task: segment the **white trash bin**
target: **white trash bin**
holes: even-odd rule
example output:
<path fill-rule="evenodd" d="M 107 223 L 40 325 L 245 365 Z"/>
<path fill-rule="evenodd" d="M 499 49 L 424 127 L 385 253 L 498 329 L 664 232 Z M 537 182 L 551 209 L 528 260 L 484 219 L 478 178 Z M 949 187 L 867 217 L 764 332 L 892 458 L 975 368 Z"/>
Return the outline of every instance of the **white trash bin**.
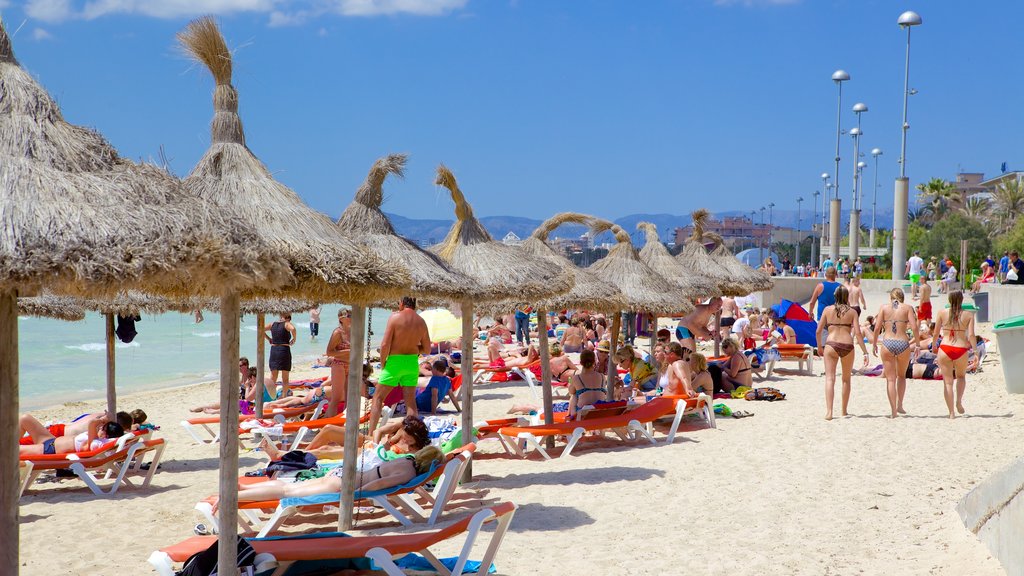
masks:
<path fill-rule="evenodd" d="M 1007 391 L 1013 393 L 1024 394 L 1024 316 L 1015 316 L 1003 320 L 996 323 L 993 328 L 999 346 L 1002 368 L 1006 385 Z"/>

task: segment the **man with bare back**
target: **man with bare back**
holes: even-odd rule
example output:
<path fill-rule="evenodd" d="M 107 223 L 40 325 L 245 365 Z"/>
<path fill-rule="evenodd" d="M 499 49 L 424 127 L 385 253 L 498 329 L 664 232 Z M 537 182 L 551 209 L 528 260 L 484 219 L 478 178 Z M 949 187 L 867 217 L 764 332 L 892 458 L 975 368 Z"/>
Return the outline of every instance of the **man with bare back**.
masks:
<path fill-rule="evenodd" d="M 723 339 L 729 336 L 733 325 L 737 319 L 745 316 L 736 303 L 734 298 L 726 296 L 722 298 L 721 319 L 721 336 Z"/>
<path fill-rule="evenodd" d="M 368 434 L 372 434 L 377 425 L 384 400 L 395 387 L 401 387 L 408 415 L 418 416 L 415 398 L 419 374 L 419 356 L 429 352 L 431 342 L 426 322 L 416 313 L 416 298 L 407 296 L 402 298 L 398 311 L 392 314 L 388 320 L 384 333 L 380 349 L 382 371 L 372 402 Z"/>
<path fill-rule="evenodd" d="M 707 327 L 711 319 L 722 307 L 722 298 L 717 297 L 709 300 L 707 304 L 696 305 L 694 311 L 680 320 L 676 330 L 676 336 L 679 343 L 692 352 L 696 350 L 695 338 L 700 337 L 706 338 L 711 337 L 718 338 L 719 334 L 712 334 Z"/>

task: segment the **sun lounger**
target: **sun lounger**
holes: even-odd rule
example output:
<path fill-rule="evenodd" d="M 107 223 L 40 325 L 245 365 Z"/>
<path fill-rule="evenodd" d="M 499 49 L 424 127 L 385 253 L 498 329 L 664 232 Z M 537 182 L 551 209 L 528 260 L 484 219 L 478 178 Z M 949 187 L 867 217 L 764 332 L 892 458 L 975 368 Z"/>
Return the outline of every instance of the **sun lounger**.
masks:
<path fill-rule="evenodd" d="M 376 564 L 376 568 L 391 576 L 407 574 L 393 561 L 406 555 L 416 553 L 422 555 L 442 575 L 461 574 L 484 524 L 490 521 L 497 521 L 497 525 L 484 554 L 478 576 L 487 574 L 517 508 L 514 503 L 503 503 L 479 511 L 441 530 L 404 534 L 350 537 L 340 533 L 333 533 L 267 538 L 248 539 L 257 554 L 271 554 L 278 564 L 275 576 L 283 575 L 293 562 L 302 561 L 320 562 L 348 558 L 370 558 Z M 174 576 L 174 563 L 182 563 L 195 553 L 208 549 L 216 540 L 216 536 L 197 536 L 155 552 L 147 559 L 160 576 Z M 460 553 L 451 570 L 443 565 L 429 548 L 464 533 L 466 537 Z"/>
<path fill-rule="evenodd" d="M 404 485 L 384 490 L 369 492 L 356 492 L 356 500 L 368 500 L 385 510 L 405 526 L 424 521 L 429 525 L 435 524 L 441 517 L 448 502 L 453 495 L 476 446 L 471 443 L 448 455 L 444 464 L 414 478 Z M 333 493 L 300 498 L 246 502 L 239 502 L 239 522 L 244 531 L 263 537 L 277 529 L 291 516 L 303 509 L 321 511 L 325 505 L 337 506 L 340 501 L 340 493 Z M 202 514 L 214 531 L 219 531 L 219 521 L 216 511 L 217 497 L 210 497 L 196 504 L 195 509 Z M 416 499 L 420 497 L 432 507 L 429 514 Z M 272 516 L 264 522 L 259 513 L 272 510 Z M 432 482 L 436 484 L 430 492 L 425 487 Z"/>
<path fill-rule="evenodd" d="M 779 358 L 766 363 L 767 370 L 765 378 L 771 377 L 777 362 L 784 361 L 796 361 L 798 364 L 798 370 L 805 372 L 813 372 L 813 366 L 814 350 L 812 346 L 804 344 L 793 344 L 779 343 L 771 347 L 778 352 Z"/>
<path fill-rule="evenodd" d="M 218 442 L 220 433 L 219 427 L 220 417 L 215 415 L 191 418 L 180 423 L 195 441 L 202 444 L 214 444 Z M 327 405 L 328 401 L 324 400 L 314 404 L 289 408 L 281 408 L 264 410 L 264 419 L 271 419 L 283 423 L 289 420 L 308 416 L 309 421 L 318 419 Z M 239 424 L 256 419 L 255 415 L 243 415 L 239 414 Z M 246 434 L 249 430 L 240 428 L 240 434 Z"/>
<path fill-rule="evenodd" d="M 25 481 L 25 487 L 36 479 L 42 472 L 61 470 L 70 470 L 84 482 L 96 496 L 113 496 L 121 485 L 135 486 L 127 474 L 146 472 L 141 488 L 149 485 L 158 468 L 167 442 L 163 438 L 149 439 L 139 437 L 120 448 L 86 458 L 80 458 L 80 454 L 48 455 L 36 456 L 26 461 L 32 464 L 31 471 Z M 116 479 L 104 490 L 99 483 L 102 479 L 108 479 L 112 476 Z M 153 454 L 147 471 L 142 468 L 146 454 Z"/>
<path fill-rule="evenodd" d="M 33 477 L 32 472 L 34 467 L 34 463 L 30 461 L 19 461 L 19 497 L 24 493 L 28 485 L 32 481 Z"/>
<path fill-rule="evenodd" d="M 717 428 L 713 404 L 713 399 L 708 395 L 704 393 L 700 393 L 695 397 L 690 397 L 679 395 L 672 395 L 664 394 L 660 397 L 672 400 L 684 401 L 686 404 L 683 416 L 694 414 L 700 415 L 705 421 L 709 428 Z"/>
<path fill-rule="evenodd" d="M 666 416 L 675 415 L 664 443 L 669 444 L 673 442 L 680 422 L 686 410 L 687 401 L 664 398 L 656 398 L 631 411 L 617 415 L 581 420 L 563 422 L 550 425 L 542 424 L 522 427 L 512 426 L 503 428 L 498 432 L 504 436 L 507 444 L 519 455 L 525 457 L 527 453 L 525 448 L 531 446 L 546 459 L 552 459 L 540 442 L 541 438 L 552 436 L 568 436 L 568 442 L 560 457 L 568 456 L 586 432 L 613 432 L 624 441 L 642 436 L 654 444 L 658 444 L 648 426 L 655 421 Z"/>

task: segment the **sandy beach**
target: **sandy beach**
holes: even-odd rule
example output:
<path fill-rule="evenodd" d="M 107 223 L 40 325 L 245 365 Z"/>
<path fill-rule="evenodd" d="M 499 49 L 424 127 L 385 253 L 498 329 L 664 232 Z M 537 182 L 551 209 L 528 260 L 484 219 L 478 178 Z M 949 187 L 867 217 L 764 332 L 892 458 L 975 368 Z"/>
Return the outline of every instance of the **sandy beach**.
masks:
<path fill-rule="evenodd" d="M 483 443 L 475 461 L 473 482 L 459 489 L 445 523 L 484 505 L 510 500 L 521 506 L 496 561 L 498 574 L 666 574 L 690 572 L 716 574 L 1003 574 L 1003 570 L 978 539 L 962 525 L 953 507 L 979 482 L 1022 454 L 1024 396 L 1006 393 L 994 338 L 981 374 L 969 376 L 965 403 L 969 417 L 947 421 L 941 381 L 910 381 L 905 402 L 910 416 L 889 421 L 884 379 L 854 376 L 850 417 L 824 422 L 822 361 L 815 362 L 816 376 L 778 374 L 763 383 L 784 390 L 788 399 L 777 403 L 718 400 L 755 414 L 746 419 L 718 418 L 718 430 L 707 429 L 695 418 L 684 423 L 682 435 L 670 446 L 587 439 L 568 459 L 549 461 L 507 458 L 496 441 Z M 213 383 L 121 397 L 120 407 L 144 409 L 169 443 L 160 472 L 148 490 L 124 488 L 110 499 L 96 497 L 77 479 L 35 484 L 21 500 L 21 561 L 23 574 L 152 574 L 146 559 L 153 550 L 188 537 L 199 518 L 192 505 L 216 491 L 217 447 L 195 444 L 179 425 L 191 406 L 217 398 Z M 525 382 L 479 385 L 474 408 L 477 419 L 502 417 L 513 402 L 531 402 Z M 103 407 L 97 400 L 37 412 L 42 419 L 63 419 Z M 397 522 L 376 516 L 358 521 L 359 532 L 380 533 L 398 530 Z M 242 472 L 256 468 L 263 460 L 260 453 L 241 453 Z M 287 531 L 314 530 L 314 523 L 292 522 Z M 331 526 L 334 516 L 305 517 Z M 455 554 L 455 543 L 440 552 Z M 325 375 L 323 370 L 298 373 Z M 986 324 L 980 333 L 991 338 Z"/>

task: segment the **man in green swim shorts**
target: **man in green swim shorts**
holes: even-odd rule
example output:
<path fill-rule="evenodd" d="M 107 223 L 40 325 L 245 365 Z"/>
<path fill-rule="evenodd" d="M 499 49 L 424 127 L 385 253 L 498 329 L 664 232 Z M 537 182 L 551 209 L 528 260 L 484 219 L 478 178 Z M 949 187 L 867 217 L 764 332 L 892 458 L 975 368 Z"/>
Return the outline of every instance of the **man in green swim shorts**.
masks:
<path fill-rule="evenodd" d="M 395 387 L 401 387 L 408 415 L 418 416 L 415 397 L 419 374 L 419 356 L 430 351 L 430 336 L 425 322 L 416 312 L 416 299 L 407 296 L 402 298 L 398 311 L 391 315 L 386 326 L 380 348 L 382 372 L 372 400 L 368 434 L 372 434 L 378 423 L 384 400 Z"/>

